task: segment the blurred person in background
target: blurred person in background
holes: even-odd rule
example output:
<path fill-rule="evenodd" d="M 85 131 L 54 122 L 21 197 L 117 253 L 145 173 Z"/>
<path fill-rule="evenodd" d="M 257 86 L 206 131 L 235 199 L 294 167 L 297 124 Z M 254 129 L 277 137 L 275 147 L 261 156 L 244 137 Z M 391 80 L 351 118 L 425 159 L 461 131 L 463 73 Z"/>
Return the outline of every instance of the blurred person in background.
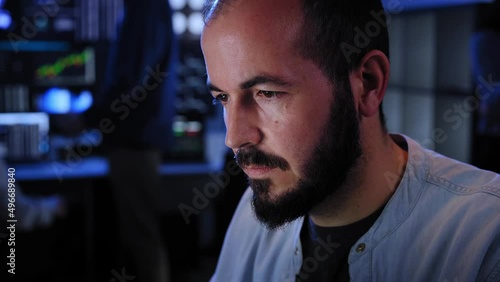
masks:
<path fill-rule="evenodd" d="M 116 40 L 111 44 L 105 79 L 94 106 L 86 115 L 87 126 L 99 128 L 103 134 L 102 150 L 108 157 L 110 168 L 109 178 L 118 218 L 118 223 L 121 242 L 120 256 L 126 263 L 125 267 L 129 269 L 128 261 L 134 263 L 128 272 L 141 282 L 164 282 L 170 280 L 169 259 L 161 232 L 160 215 L 161 199 L 160 194 L 162 187 L 159 171 L 163 156 L 172 144 L 171 124 L 174 115 L 175 81 L 174 69 L 177 61 L 177 44 L 172 28 L 171 9 L 167 0 L 126 0 L 122 19 L 119 24 Z"/>

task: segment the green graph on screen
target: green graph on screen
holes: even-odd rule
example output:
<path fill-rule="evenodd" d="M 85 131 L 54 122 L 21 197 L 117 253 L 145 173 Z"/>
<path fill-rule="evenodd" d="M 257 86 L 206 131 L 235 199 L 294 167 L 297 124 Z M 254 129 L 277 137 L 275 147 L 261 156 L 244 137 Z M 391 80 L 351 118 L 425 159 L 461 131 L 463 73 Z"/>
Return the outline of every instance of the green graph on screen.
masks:
<path fill-rule="evenodd" d="M 44 65 L 40 67 L 36 70 L 37 77 L 48 77 L 48 78 L 56 76 L 62 73 L 66 69 L 70 67 L 80 67 L 86 63 L 92 56 L 91 51 L 87 50 L 84 50 L 80 53 L 71 54 L 65 57 L 58 59 L 54 64 L 50 64 Z"/>
<path fill-rule="evenodd" d="M 95 73 L 94 50 L 91 48 L 87 48 L 76 52 L 49 52 L 40 57 L 36 63 L 37 67 L 34 68 L 35 72 L 35 81 L 40 85 L 87 85 L 93 83 L 95 80 Z"/>

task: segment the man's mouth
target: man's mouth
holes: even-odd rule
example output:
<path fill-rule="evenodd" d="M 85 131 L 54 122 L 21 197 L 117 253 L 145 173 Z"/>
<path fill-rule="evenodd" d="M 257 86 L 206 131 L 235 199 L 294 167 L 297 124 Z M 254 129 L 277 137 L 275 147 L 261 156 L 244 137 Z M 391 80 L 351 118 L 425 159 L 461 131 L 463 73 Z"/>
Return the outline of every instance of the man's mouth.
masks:
<path fill-rule="evenodd" d="M 243 166 L 242 168 L 246 175 L 250 178 L 256 179 L 268 177 L 269 174 L 274 168 L 267 166 L 254 165 L 250 165 L 248 166 Z"/>

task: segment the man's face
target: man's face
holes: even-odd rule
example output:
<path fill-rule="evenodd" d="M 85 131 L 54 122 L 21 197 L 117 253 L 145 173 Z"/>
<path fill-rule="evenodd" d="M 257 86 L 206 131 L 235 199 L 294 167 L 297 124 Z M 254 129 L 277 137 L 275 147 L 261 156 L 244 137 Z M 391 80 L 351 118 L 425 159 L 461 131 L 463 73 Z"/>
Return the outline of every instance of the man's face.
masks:
<path fill-rule="evenodd" d="M 227 127 L 226 144 L 236 153 L 236 159 L 249 178 L 250 185 L 254 192 L 253 205 L 256 216 L 270 228 L 276 228 L 311 211 L 329 196 L 340 196 L 340 189 L 348 173 L 355 164 L 361 153 L 359 142 L 359 126 L 356 111 L 348 85 L 344 85 L 342 92 L 336 91 L 324 74 L 312 61 L 302 58 L 295 47 L 302 17 L 300 1 L 237 1 L 223 14 L 208 24 L 202 35 L 202 43 L 212 95 L 224 105 L 224 119 Z"/>

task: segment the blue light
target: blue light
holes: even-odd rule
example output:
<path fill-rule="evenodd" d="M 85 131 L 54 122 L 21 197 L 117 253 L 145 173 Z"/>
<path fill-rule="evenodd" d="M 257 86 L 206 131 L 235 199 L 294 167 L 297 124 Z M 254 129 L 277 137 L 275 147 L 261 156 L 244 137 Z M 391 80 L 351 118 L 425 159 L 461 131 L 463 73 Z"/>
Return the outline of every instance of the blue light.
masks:
<path fill-rule="evenodd" d="M 40 111 L 46 112 L 52 114 L 65 114 L 70 112 L 71 108 L 71 93 L 66 89 L 62 89 L 54 87 L 49 89 L 42 95 L 38 97 L 38 107 Z"/>
<path fill-rule="evenodd" d="M 0 10 L 0 29 L 2 29 L 6 30 L 11 26 L 12 22 L 12 18 L 9 12 L 2 10 Z"/>
<path fill-rule="evenodd" d="M 51 114 L 55 114 L 82 113 L 89 109 L 93 103 L 93 97 L 90 91 L 85 90 L 78 94 L 71 93 L 68 89 L 63 89 L 54 87 L 49 89 L 43 94 L 38 97 L 37 102 L 37 110 Z"/>
<path fill-rule="evenodd" d="M 91 92 L 89 91 L 82 91 L 79 96 L 73 95 L 72 94 L 71 105 L 71 112 L 74 113 L 80 113 L 84 112 L 90 108 L 93 102 L 93 98 Z"/>

